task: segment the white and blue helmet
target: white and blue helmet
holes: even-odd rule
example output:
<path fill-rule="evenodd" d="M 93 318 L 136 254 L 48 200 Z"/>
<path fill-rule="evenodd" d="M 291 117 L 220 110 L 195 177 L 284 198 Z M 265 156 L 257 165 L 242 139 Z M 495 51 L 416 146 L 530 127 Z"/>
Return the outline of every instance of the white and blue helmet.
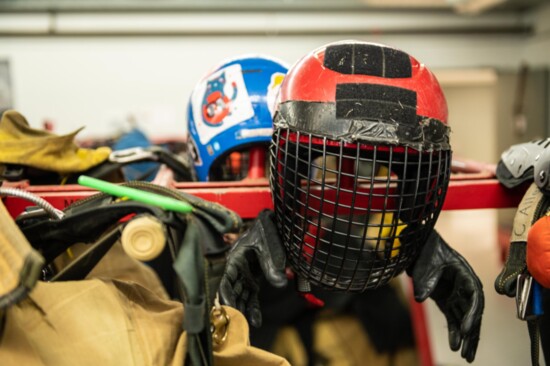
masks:
<path fill-rule="evenodd" d="M 226 61 L 212 71 L 196 85 L 190 97 L 188 109 L 188 126 L 194 157 L 194 164 L 199 181 L 220 180 L 213 172 L 213 167 L 220 164 L 233 152 L 245 150 L 250 147 L 265 144 L 266 148 L 271 141 L 273 126 L 273 110 L 280 86 L 288 68 L 284 63 L 273 58 L 260 55 L 246 55 Z"/>

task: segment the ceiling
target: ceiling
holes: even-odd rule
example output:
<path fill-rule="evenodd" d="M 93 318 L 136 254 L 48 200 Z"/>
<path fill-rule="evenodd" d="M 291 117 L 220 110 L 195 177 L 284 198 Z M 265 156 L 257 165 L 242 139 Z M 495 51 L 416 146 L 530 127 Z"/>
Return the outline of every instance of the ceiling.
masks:
<path fill-rule="evenodd" d="M 0 0 L 0 12 L 29 12 L 46 11 L 63 12 L 86 11 L 166 11 L 170 10 L 185 11 L 221 10 L 236 11 L 321 11 L 378 10 L 390 11 L 395 10 L 423 10 L 421 11 L 432 10 L 474 14 L 483 12 L 502 11 L 524 11 L 542 4 L 545 0 L 337 0 L 235 0 L 231 1 L 225 0 Z"/>

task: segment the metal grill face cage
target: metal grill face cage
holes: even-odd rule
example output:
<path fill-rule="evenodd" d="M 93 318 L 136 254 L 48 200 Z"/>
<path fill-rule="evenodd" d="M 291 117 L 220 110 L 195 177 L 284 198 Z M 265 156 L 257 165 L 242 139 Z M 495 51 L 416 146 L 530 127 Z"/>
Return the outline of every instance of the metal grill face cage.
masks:
<path fill-rule="evenodd" d="M 434 226 L 441 209 L 450 178 L 451 150 L 422 151 L 391 145 L 376 145 L 357 142 L 353 144 L 284 129 L 275 129 L 270 151 L 271 167 L 270 181 L 277 223 L 290 265 L 297 274 L 311 283 L 325 288 L 357 292 L 383 285 L 406 269 L 415 258 Z"/>

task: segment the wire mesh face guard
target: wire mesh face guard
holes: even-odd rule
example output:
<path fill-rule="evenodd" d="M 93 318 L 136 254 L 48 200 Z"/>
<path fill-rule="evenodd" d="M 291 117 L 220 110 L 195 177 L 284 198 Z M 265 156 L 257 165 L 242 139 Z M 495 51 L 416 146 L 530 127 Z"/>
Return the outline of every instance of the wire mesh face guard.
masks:
<path fill-rule="evenodd" d="M 271 185 L 278 228 L 291 266 L 296 273 L 313 284 L 328 288 L 357 292 L 381 286 L 406 269 L 415 258 L 434 226 L 441 209 L 449 182 L 451 150 L 420 151 L 400 146 L 357 142 L 349 143 L 307 133 L 296 132 L 287 128 L 275 129 L 270 152 L 271 164 Z"/>

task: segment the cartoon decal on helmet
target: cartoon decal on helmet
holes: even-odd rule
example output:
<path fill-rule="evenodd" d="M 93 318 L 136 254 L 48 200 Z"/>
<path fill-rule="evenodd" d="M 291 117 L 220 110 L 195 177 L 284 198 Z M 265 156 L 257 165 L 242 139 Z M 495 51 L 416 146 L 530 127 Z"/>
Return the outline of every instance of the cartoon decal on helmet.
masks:
<path fill-rule="evenodd" d="M 234 64 L 218 71 L 203 81 L 199 86 L 193 96 L 193 101 L 196 126 L 201 143 L 206 144 L 213 137 L 245 120 L 253 117 L 254 113 L 250 99 L 243 77 L 241 66 L 240 64 Z"/>
<path fill-rule="evenodd" d="M 225 72 L 222 72 L 220 76 L 211 80 L 207 80 L 207 89 L 202 102 L 202 108 L 204 121 L 209 125 L 218 125 L 222 122 L 224 118 L 230 114 L 231 102 L 235 100 L 237 96 L 237 87 L 236 82 L 231 82 L 232 94 L 231 98 L 225 94 L 226 90 L 226 83 Z"/>

